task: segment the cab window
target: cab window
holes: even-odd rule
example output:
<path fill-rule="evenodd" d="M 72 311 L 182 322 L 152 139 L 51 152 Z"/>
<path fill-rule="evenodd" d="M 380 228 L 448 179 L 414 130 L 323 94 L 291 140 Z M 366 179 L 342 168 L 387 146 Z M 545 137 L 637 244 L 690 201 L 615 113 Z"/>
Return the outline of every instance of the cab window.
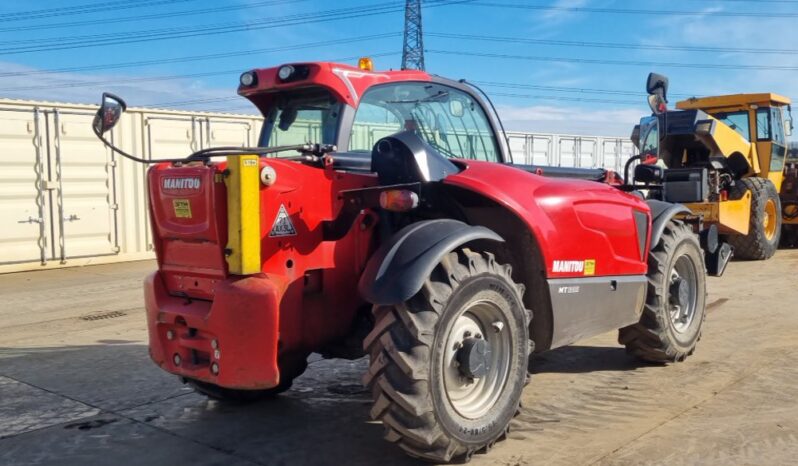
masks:
<path fill-rule="evenodd" d="M 412 130 L 443 155 L 448 157 L 498 162 L 500 155 L 496 138 L 485 113 L 477 101 L 466 92 L 436 83 L 414 83 L 401 83 L 376 86 L 365 93 L 361 100 L 355 118 L 350 139 L 349 151 L 371 151 L 373 146 L 381 137 L 405 130 Z"/>
<path fill-rule="evenodd" d="M 769 108 L 759 108 L 756 112 L 757 136 L 757 140 L 761 141 L 770 140 L 771 138 L 771 113 Z"/>
<path fill-rule="evenodd" d="M 730 127 L 743 137 L 745 140 L 750 142 L 750 128 L 749 115 L 748 111 L 735 112 L 719 113 L 714 115 L 716 119 Z"/>
<path fill-rule="evenodd" d="M 320 88 L 307 88 L 280 94 L 275 97 L 275 101 L 265 119 L 259 142 L 260 147 L 270 147 L 303 144 L 310 142 L 325 144 L 335 144 L 340 114 L 342 109 L 342 103 L 336 100 L 328 90 Z M 276 155 L 295 155 L 297 151 L 286 151 Z"/>

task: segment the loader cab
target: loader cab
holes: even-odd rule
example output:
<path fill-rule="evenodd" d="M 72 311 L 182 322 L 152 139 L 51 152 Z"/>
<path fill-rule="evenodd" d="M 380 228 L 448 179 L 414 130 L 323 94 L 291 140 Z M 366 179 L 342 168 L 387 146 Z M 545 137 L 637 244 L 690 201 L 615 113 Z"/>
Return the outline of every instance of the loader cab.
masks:
<path fill-rule="evenodd" d="M 332 63 L 285 64 L 274 68 L 253 70 L 242 75 L 238 93 L 254 103 L 264 116 L 264 124 L 259 139 L 259 147 L 271 147 L 309 142 L 334 145 L 338 148 L 334 159 L 344 166 L 338 168 L 368 171 L 373 147 L 383 137 L 404 131 L 412 131 L 439 153 L 449 158 L 479 160 L 504 163 L 510 160 L 508 147 L 498 118 L 487 100 L 474 88 L 467 83 L 445 79 L 415 70 L 386 71 L 374 72 L 368 67 L 358 68 Z M 293 151 L 286 151 L 284 155 L 292 155 Z"/>
<path fill-rule="evenodd" d="M 776 94 L 764 93 L 760 94 L 740 94 L 689 99 L 677 103 L 677 108 L 684 110 L 702 110 L 735 131 L 752 145 L 750 157 L 753 162 L 752 171 L 759 176 L 770 179 L 779 190 L 782 182 L 788 144 L 787 139 L 791 134 L 793 129 L 790 99 Z"/>

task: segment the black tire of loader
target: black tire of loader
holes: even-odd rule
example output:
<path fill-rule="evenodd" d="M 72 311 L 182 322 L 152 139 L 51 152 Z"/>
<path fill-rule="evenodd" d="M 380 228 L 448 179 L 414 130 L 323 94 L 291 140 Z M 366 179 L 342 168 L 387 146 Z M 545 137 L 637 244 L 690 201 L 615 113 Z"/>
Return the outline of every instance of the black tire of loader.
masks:
<path fill-rule="evenodd" d="M 648 279 L 646 301 L 640 321 L 636 324 L 620 329 L 618 340 L 620 344 L 625 345 L 628 353 L 646 362 L 661 363 L 683 361 L 687 356 L 692 355 L 701 336 L 702 327 L 706 316 L 706 275 L 702 251 L 697 237 L 688 226 L 677 220 L 670 220 L 658 244 L 650 251 L 648 261 Z M 671 271 L 678 257 L 685 254 L 691 255 L 695 267 L 697 286 L 696 293 L 695 314 L 686 341 L 679 341 L 673 328 L 669 311 L 667 306 L 669 297 L 669 279 Z"/>
<path fill-rule="evenodd" d="M 281 379 L 278 385 L 270 389 L 248 390 L 226 388 L 210 383 L 194 379 L 185 379 L 185 383 L 192 387 L 197 392 L 217 401 L 239 404 L 240 403 L 250 403 L 266 399 L 272 398 L 290 389 L 295 378 L 299 377 L 307 369 L 307 355 L 292 357 L 290 362 L 284 361 L 280 362 Z"/>
<path fill-rule="evenodd" d="M 749 225 L 749 233 L 745 235 L 728 235 L 728 242 L 734 249 L 734 259 L 749 260 L 764 260 L 773 256 L 778 248 L 780 241 L 782 217 L 780 199 L 774 184 L 769 179 L 754 177 L 737 180 L 728 195 L 732 199 L 741 199 L 747 190 L 752 192 L 751 205 L 751 213 Z M 776 207 L 776 226 L 775 233 L 772 239 L 768 240 L 766 236 L 764 224 L 766 203 L 770 199 L 774 200 Z"/>
<path fill-rule="evenodd" d="M 496 442 L 504 439 L 509 430 L 509 421 L 520 412 L 520 395 L 529 378 L 527 372 L 529 352 L 533 346 L 529 338 L 528 326 L 533 314 L 523 306 L 524 286 L 512 281 L 510 265 L 497 264 L 491 253 L 476 253 L 466 248 L 446 255 L 415 296 L 399 306 L 374 306 L 375 328 L 364 341 L 364 347 L 370 356 L 369 369 L 362 382 L 371 389 L 374 401 L 370 418 L 382 421 L 385 428 L 385 439 L 396 444 L 411 456 L 433 462 L 466 462 L 475 453 L 486 453 Z M 435 367 L 448 333 L 447 327 L 478 294 L 468 295 L 475 288 L 485 289 L 480 285 L 501 287 L 502 296 L 509 298 L 502 311 L 513 318 L 509 325 L 518 327 L 512 331 L 519 339 L 512 342 L 511 360 L 504 390 L 489 413 L 473 422 L 488 420 L 488 426 L 478 434 L 467 432 L 469 426 L 458 424 L 457 416 L 447 403 L 445 390 Z M 449 303 L 457 303 L 466 298 L 460 306 L 449 307 Z"/>

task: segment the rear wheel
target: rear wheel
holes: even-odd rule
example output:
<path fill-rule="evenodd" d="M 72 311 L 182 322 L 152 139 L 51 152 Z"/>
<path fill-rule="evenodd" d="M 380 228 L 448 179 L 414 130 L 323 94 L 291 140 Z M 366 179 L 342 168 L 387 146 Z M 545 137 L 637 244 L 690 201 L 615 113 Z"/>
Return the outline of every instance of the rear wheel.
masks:
<path fill-rule="evenodd" d="M 522 302 L 523 286 L 512 282 L 510 266 L 497 264 L 491 254 L 462 249 L 448 254 L 434 270 L 419 293 L 401 305 L 374 307 L 375 327 L 363 343 L 370 356 L 370 367 L 363 381 L 372 391 L 374 402 L 371 417 L 384 423 L 387 438 L 412 456 L 436 462 L 465 461 L 475 452 L 485 451 L 506 434 L 510 420 L 518 413 L 521 393 L 527 379 L 527 367 L 530 344 L 528 329 L 531 312 L 525 309 Z"/>
<path fill-rule="evenodd" d="M 781 233 L 782 214 L 779 196 L 774 184 L 769 179 L 752 177 L 735 181 L 735 185 L 729 194 L 732 199 L 740 199 L 748 190 L 752 193 L 749 231 L 747 235 L 730 235 L 728 239 L 730 244 L 734 247 L 735 258 L 747 260 L 763 260 L 772 257 L 778 247 Z"/>
<path fill-rule="evenodd" d="M 645 307 L 639 323 L 619 330 L 619 343 L 625 345 L 628 353 L 648 362 L 669 362 L 682 361 L 693 352 L 700 337 L 705 315 L 706 293 L 706 275 L 702 253 L 697 237 L 687 225 L 678 221 L 672 221 L 667 225 L 659 243 L 649 254 L 648 265 L 648 286 Z"/>
<path fill-rule="evenodd" d="M 233 389 L 194 379 L 187 378 L 183 380 L 196 391 L 217 401 L 237 403 L 248 403 L 274 397 L 290 389 L 295 378 L 299 377 L 303 373 L 307 367 L 307 355 L 297 355 L 297 356 L 281 358 L 279 363 L 280 371 L 280 383 L 276 386 L 269 389 L 251 390 Z"/>

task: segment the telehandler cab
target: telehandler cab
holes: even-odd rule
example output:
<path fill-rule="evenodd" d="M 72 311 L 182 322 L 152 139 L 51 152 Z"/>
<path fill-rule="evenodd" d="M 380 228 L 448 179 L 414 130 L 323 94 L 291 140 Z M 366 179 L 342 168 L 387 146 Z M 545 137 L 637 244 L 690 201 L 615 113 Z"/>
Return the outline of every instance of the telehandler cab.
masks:
<path fill-rule="evenodd" d="M 323 62 L 290 64 L 245 72 L 238 91 L 261 111 L 265 119 L 258 148 L 224 147 L 199 151 L 183 159 L 148 160 L 113 149 L 134 160 L 154 164 L 147 173 L 152 229 L 159 268 L 144 281 L 151 359 L 211 398 L 247 401 L 285 391 L 304 370 L 309 353 L 346 358 L 370 357 L 370 366 L 362 380 L 373 392 L 372 418 L 385 424 L 385 437 L 412 456 L 438 462 L 466 460 L 505 437 L 511 419 L 518 413 L 530 356 L 617 328 L 630 354 L 657 363 L 682 361 L 695 350 L 705 316 L 705 261 L 718 271 L 717 238 L 681 205 L 651 200 L 624 191 L 612 174 L 602 170 L 561 170 L 513 164 L 500 122 L 488 99 L 472 85 L 416 71 L 372 71 L 368 59 L 358 67 Z M 122 100 L 106 93 L 93 126 L 102 141 L 126 109 Z M 310 123 L 315 140 L 308 144 L 280 145 L 296 122 Z M 357 130 L 374 122 L 392 125 L 385 136 Z"/>
<path fill-rule="evenodd" d="M 792 223 L 798 223 L 795 207 L 783 212 L 779 196 L 785 174 L 787 150 L 786 138 L 792 131 L 791 107 L 789 98 L 770 93 L 756 94 L 740 94 L 686 99 L 676 104 L 677 110 L 668 110 L 666 92 L 668 79 L 652 72 L 648 79 L 647 89 L 653 114 L 640 120 L 631 137 L 641 152 L 636 158 L 647 162 L 660 161 L 667 168 L 659 178 L 645 178 L 660 174 L 647 171 L 640 180 L 655 186 L 667 180 L 669 189 L 655 189 L 655 198 L 671 202 L 683 203 L 694 213 L 701 216 L 705 224 L 717 226 L 723 240 L 733 246 L 735 258 L 751 260 L 769 259 L 778 248 L 783 215 Z M 792 183 L 786 186 L 791 193 Z"/>

